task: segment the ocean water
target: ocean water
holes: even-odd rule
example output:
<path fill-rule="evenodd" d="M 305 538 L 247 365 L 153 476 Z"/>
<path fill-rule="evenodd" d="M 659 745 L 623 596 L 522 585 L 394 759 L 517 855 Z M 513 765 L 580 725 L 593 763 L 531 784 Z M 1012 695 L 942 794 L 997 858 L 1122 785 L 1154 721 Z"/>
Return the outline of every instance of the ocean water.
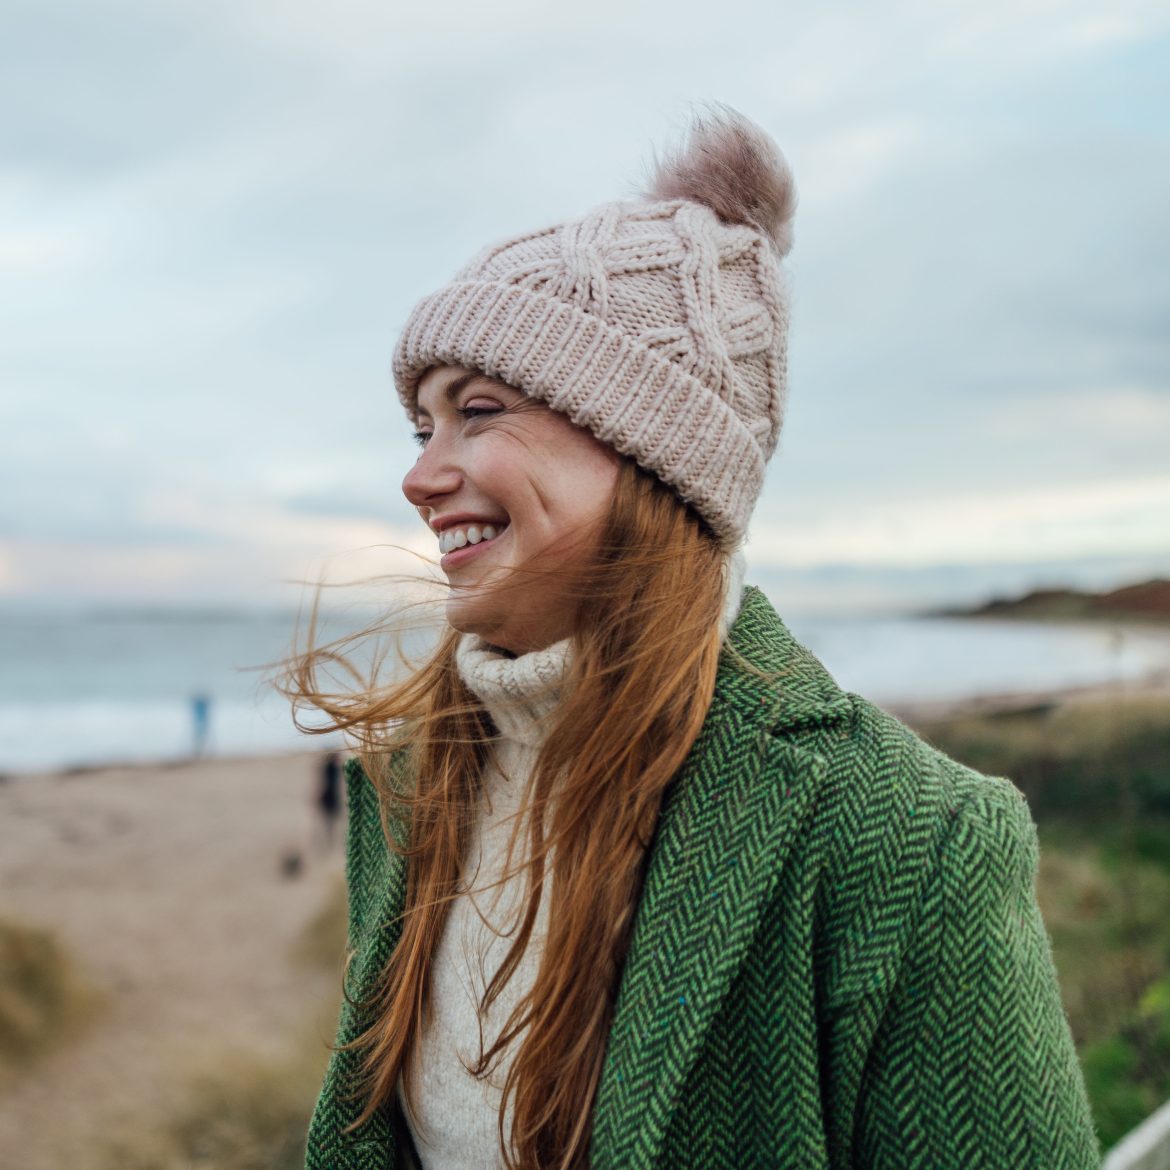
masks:
<path fill-rule="evenodd" d="M 1108 624 L 1027 622 L 1015 620 L 899 617 L 797 616 L 787 623 L 797 637 L 824 662 L 842 686 L 884 705 L 1127 682 L 1152 677 L 1170 677 L 1170 630 L 1136 626 L 1114 627 Z"/>
<path fill-rule="evenodd" d="M 0 610 L 0 772 L 37 771 L 113 762 L 172 760 L 190 756 L 196 749 L 192 697 L 203 694 L 209 701 L 205 753 L 236 756 L 341 745 L 339 739 L 306 736 L 294 728 L 288 702 L 265 682 L 266 666 L 284 657 L 291 650 L 295 617 L 289 613 L 170 610 L 142 612 L 102 610 L 67 612 Z"/>
<path fill-rule="evenodd" d="M 51 770 L 112 762 L 170 760 L 190 756 L 194 746 L 193 695 L 210 697 L 206 752 L 222 756 L 341 746 L 337 739 L 307 736 L 295 730 L 287 701 L 266 684 L 261 666 L 281 658 L 291 647 L 294 617 L 287 613 L 201 612 L 180 610 L 59 612 L 0 609 L 0 773 Z M 843 687 L 887 704 L 1129 680 L 1170 670 L 1170 634 L 1156 630 L 1126 630 L 1121 636 L 1106 626 L 1071 626 L 888 616 L 804 614 L 784 614 L 790 628 L 825 664 Z M 329 618 L 322 633 L 328 637 L 357 627 L 357 616 Z"/>

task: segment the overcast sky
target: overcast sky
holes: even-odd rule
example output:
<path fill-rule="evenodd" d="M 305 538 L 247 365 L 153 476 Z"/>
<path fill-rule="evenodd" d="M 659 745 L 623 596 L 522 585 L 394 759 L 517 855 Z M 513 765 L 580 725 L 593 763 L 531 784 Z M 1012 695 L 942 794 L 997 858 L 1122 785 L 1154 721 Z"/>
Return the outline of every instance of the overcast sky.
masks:
<path fill-rule="evenodd" d="M 388 376 L 393 343 L 410 306 L 490 240 L 559 220 L 639 189 L 651 151 L 676 142 L 696 102 L 725 101 L 766 127 L 785 151 L 798 181 L 789 416 L 750 535 L 752 572 L 815 598 L 828 582 L 860 599 L 946 580 L 952 590 L 1065 578 L 1101 584 L 1170 567 L 1170 5 L 1143 0 L 1005 0 L 761 3 L 392 3 L 385 0 L 9 0 L 0 54 L 0 598 L 290 600 L 288 577 L 377 570 L 395 562 L 357 550 L 390 543 L 434 553 L 397 486 L 415 452 Z"/>

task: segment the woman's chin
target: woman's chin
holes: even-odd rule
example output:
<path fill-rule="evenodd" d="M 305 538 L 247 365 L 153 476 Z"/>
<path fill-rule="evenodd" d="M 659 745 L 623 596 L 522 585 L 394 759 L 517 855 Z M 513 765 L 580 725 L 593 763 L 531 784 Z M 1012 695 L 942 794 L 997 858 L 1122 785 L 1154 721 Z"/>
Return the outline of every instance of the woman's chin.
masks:
<path fill-rule="evenodd" d="M 515 580 L 510 580 L 507 572 L 497 571 L 493 573 L 448 572 L 445 614 L 447 623 L 459 632 L 477 635 L 498 646 L 493 637 L 515 622 L 518 610 L 532 608 L 533 599 L 517 588 Z"/>
<path fill-rule="evenodd" d="M 540 649 L 567 636 L 567 630 L 562 631 L 558 624 L 549 622 L 517 621 L 515 612 L 504 614 L 495 610 L 489 611 L 480 598 L 476 599 L 477 604 L 461 601 L 453 590 L 447 599 L 446 622 L 459 633 L 477 636 L 490 645 L 516 656 Z"/>
<path fill-rule="evenodd" d="M 496 607 L 486 603 L 482 595 L 471 595 L 453 586 L 448 592 L 445 614 L 447 623 L 460 633 L 476 635 L 494 644 L 493 635 L 507 624 L 505 616 L 499 613 Z"/>

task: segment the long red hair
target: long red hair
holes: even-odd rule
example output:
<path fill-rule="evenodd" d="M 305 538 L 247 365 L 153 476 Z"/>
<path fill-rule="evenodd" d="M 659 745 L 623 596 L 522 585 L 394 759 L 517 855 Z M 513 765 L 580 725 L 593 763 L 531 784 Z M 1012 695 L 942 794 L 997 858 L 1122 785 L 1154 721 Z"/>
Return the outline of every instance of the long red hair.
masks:
<path fill-rule="evenodd" d="M 626 462 L 591 566 L 574 586 L 576 616 L 569 678 L 532 773 L 525 847 L 511 851 L 526 884 L 524 908 L 504 963 L 486 988 L 483 1007 L 491 1003 L 514 972 L 532 936 L 542 890 L 548 884 L 548 929 L 535 981 L 496 1038 L 489 1037 L 472 1072 L 487 1076 L 507 1048 L 514 1048 L 499 1114 L 500 1146 L 509 1170 L 585 1167 L 592 1112 L 623 964 L 663 795 L 699 733 L 713 693 L 721 645 L 720 622 L 725 590 L 723 552 L 704 523 L 659 479 Z M 362 1050 L 365 1104 L 356 1126 L 392 1103 L 400 1078 L 412 1106 L 412 1068 L 427 1015 L 432 961 L 458 884 L 494 730 L 486 712 L 461 680 L 454 656 L 460 635 L 448 627 L 430 659 L 402 682 L 346 694 L 323 691 L 320 672 L 346 658 L 328 645 L 295 655 L 283 685 L 297 707 L 311 706 L 326 716 L 309 731 L 348 730 L 357 740 L 363 769 L 379 791 L 388 844 L 408 858 L 407 895 L 399 942 L 367 1006 L 374 1022 L 351 1046 Z M 394 783 L 389 766 L 391 754 L 407 751 L 409 784 Z M 510 1133 L 504 1125 L 508 1103 L 512 1109 Z"/>

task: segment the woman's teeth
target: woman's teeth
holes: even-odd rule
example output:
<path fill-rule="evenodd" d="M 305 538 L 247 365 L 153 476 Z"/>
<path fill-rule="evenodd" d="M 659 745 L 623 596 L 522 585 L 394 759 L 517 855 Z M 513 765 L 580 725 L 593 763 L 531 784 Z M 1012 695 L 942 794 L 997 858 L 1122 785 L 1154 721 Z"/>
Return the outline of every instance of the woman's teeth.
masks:
<path fill-rule="evenodd" d="M 498 529 L 494 526 L 489 524 L 484 526 L 470 525 L 466 527 L 452 528 L 443 531 L 439 537 L 440 552 L 444 555 L 463 547 L 494 539 L 502 529 Z"/>

